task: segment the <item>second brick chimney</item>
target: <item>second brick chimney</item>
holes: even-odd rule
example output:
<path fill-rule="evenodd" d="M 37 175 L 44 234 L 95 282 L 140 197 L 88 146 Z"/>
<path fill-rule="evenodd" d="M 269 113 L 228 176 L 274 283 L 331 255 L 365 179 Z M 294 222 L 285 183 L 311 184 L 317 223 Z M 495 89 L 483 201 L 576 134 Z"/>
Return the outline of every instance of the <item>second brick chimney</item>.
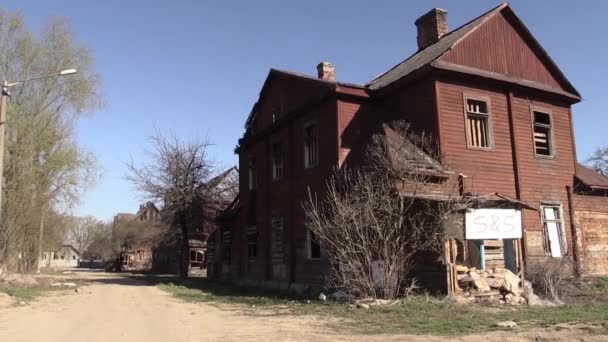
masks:
<path fill-rule="evenodd" d="M 317 65 L 318 77 L 320 79 L 334 81 L 336 80 L 336 75 L 335 68 L 332 63 L 328 62 L 322 62 Z"/>
<path fill-rule="evenodd" d="M 418 49 L 422 50 L 435 43 L 448 32 L 447 11 L 439 8 L 435 8 L 433 9 L 416 20 L 415 24 L 417 27 L 417 39 Z"/>

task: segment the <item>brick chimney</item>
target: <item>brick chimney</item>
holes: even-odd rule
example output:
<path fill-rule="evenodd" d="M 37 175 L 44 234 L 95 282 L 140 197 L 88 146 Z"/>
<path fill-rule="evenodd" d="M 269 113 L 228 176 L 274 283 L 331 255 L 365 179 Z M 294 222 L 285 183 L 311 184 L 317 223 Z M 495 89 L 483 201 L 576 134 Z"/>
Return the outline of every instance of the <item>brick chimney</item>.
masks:
<path fill-rule="evenodd" d="M 322 62 L 317 65 L 318 77 L 320 79 L 334 81 L 336 80 L 336 77 L 335 68 L 332 63 L 328 62 Z"/>
<path fill-rule="evenodd" d="M 435 43 L 448 32 L 447 15 L 447 11 L 439 8 L 435 8 L 423 15 L 414 22 L 417 27 L 417 42 L 419 51 Z"/>

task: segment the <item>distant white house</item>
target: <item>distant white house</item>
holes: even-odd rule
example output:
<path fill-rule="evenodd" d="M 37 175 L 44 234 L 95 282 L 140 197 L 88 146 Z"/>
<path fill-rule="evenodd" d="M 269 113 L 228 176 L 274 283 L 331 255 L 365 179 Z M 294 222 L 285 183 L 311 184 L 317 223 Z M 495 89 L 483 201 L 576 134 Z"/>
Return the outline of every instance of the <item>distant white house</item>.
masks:
<path fill-rule="evenodd" d="M 58 268 L 67 267 L 78 267 L 80 259 L 80 255 L 78 251 L 71 245 L 64 245 L 56 251 L 44 252 L 43 251 L 39 266 L 44 267 Z"/>

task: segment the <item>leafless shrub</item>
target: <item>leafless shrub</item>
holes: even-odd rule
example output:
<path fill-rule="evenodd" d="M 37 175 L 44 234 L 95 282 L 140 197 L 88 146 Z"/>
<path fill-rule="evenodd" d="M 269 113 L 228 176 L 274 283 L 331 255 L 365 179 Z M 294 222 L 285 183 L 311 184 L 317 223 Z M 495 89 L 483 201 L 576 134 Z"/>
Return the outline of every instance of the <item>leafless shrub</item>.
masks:
<path fill-rule="evenodd" d="M 312 193 L 308 202 L 304 205 L 309 222 L 309 228 L 316 236 L 325 250 L 332 266 L 327 279 L 328 286 L 338 288 L 362 297 L 395 299 L 412 287 L 403 286 L 416 255 L 422 252 L 429 253 L 437 258 L 442 252 L 446 226 L 453 220 L 462 206 L 455 185 L 445 173 L 445 169 L 438 161 L 433 139 L 411 133 L 406 124 L 396 123 L 389 127 L 384 127 L 382 134 L 376 135 L 368 148 L 364 164 L 355 170 L 340 170 L 328 181 L 326 194 L 319 200 Z"/>
<path fill-rule="evenodd" d="M 559 304 L 563 304 L 562 296 L 570 278 L 572 278 L 573 272 L 572 263 L 570 257 L 566 255 L 561 258 L 547 258 L 541 261 L 530 264 L 526 272 L 527 277 L 532 283 L 535 288 L 544 296 Z"/>

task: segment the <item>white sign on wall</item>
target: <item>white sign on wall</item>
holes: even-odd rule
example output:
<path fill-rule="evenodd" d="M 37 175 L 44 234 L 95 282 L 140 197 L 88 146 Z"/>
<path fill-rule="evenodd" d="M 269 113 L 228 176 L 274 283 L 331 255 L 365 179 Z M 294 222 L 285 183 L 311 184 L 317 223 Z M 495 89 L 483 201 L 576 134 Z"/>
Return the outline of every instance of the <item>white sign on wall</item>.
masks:
<path fill-rule="evenodd" d="M 465 216 L 465 223 L 466 239 L 472 240 L 491 239 L 518 239 L 522 238 L 522 232 L 521 211 L 514 209 L 470 209 Z"/>

